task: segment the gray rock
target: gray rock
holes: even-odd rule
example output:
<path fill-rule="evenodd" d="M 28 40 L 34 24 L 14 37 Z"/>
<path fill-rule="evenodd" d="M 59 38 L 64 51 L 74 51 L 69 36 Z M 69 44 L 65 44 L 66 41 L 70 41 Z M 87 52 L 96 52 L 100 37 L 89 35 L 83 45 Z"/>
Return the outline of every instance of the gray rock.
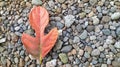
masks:
<path fill-rule="evenodd" d="M 18 24 L 20 24 L 24 22 L 22 18 L 18 19 Z"/>
<path fill-rule="evenodd" d="M 99 51 L 104 51 L 104 48 L 101 46 L 98 47 Z"/>
<path fill-rule="evenodd" d="M 17 31 L 21 28 L 18 26 L 14 28 L 16 29 L 15 30 Z"/>
<path fill-rule="evenodd" d="M 114 44 L 114 45 L 116 48 L 120 48 L 120 41 L 119 41 Z"/>
<path fill-rule="evenodd" d="M 95 5 L 97 2 L 97 0 L 89 0 L 90 5 Z"/>
<path fill-rule="evenodd" d="M 82 39 L 86 39 L 87 37 L 87 31 L 85 29 L 79 37 Z"/>
<path fill-rule="evenodd" d="M 61 52 L 65 52 L 66 53 L 71 51 L 72 47 L 71 45 L 67 45 L 69 46 L 64 46 L 61 50 Z"/>
<path fill-rule="evenodd" d="M 73 42 L 73 43 L 77 43 L 80 42 L 80 38 L 77 36 L 75 36 Z"/>
<path fill-rule="evenodd" d="M 20 54 L 22 57 L 25 53 L 23 49 L 21 52 L 20 50 Z"/>
<path fill-rule="evenodd" d="M 41 5 L 42 3 L 42 1 L 40 0 L 32 0 L 32 4 L 35 5 Z"/>
<path fill-rule="evenodd" d="M 54 2 L 52 1 L 48 1 L 49 8 L 50 6 L 51 8 L 55 6 Z"/>
<path fill-rule="evenodd" d="M 56 25 L 59 29 L 61 29 L 65 26 L 60 22 L 57 22 Z"/>
<path fill-rule="evenodd" d="M 117 51 L 113 45 L 109 45 L 110 50 L 114 53 L 117 53 Z"/>
<path fill-rule="evenodd" d="M 96 8 L 98 12 L 101 12 L 102 11 L 100 6 L 97 6 Z"/>
<path fill-rule="evenodd" d="M 82 27 L 79 23 L 76 27 L 76 28 L 79 33 L 82 29 Z"/>
<path fill-rule="evenodd" d="M 112 34 L 110 33 L 112 32 L 108 29 L 104 29 L 102 30 L 103 34 L 108 35 Z"/>
<path fill-rule="evenodd" d="M 65 22 L 65 26 L 68 27 L 69 27 L 74 23 L 75 19 L 76 18 L 72 15 L 68 15 L 64 17 Z"/>
<path fill-rule="evenodd" d="M 64 63 L 67 63 L 68 62 L 68 58 L 66 54 L 64 53 L 60 53 L 59 56 L 60 60 Z"/>
<path fill-rule="evenodd" d="M 85 58 L 90 58 L 90 54 L 87 52 L 85 52 L 84 55 Z"/>
<path fill-rule="evenodd" d="M 77 57 L 75 60 L 75 64 L 79 64 L 80 62 L 80 61 Z"/>
<path fill-rule="evenodd" d="M 58 50 L 62 48 L 63 42 L 64 41 L 59 40 L 55 46 L 55 50 Z"/>
<path fill-rule="evenodd" d="M 94 26 L 95 25 L 99 24 L 99 19 L 95 16 L 93 17 L 92 18 Z"/>
<path fill-rule="evenodd" d="M 120 12 L 115 12 L 115 13 L 111 15 L 111 18 L 114 20 L 116 20 L 120 18 Z"/>
<path fill-rule="evenodd" d="M 92 56 L 96 56 L 100 55 L 100 51 L 98 49 L 94 49 L 91 54 Z"/>
<path fill-rule="evenodd" d="M 86 29 L 88 32 L 94 31 L 95 27 L 96 26 L 90 25 L 88 25 Z"/>
<path fill-rule="evenodd" d="M 68 41 L 68 37 L 66 37 L 68 36 L 64 37 L 63 41 L 65 42 Z"/>
<path fill-rule="evenodd" d="M 117 37 L 118 35 L 120 38 L 120 28 L 119 26 L 116 30 Z"/>
<path fill-rule="evenodd" d="M 113 12 L 115 12 L 117 10 L 116 7 L 111 7 L 110 11 Z"/>
<path fill-rule="evenodd" d="M 0 43 L 2 43 L 6 41 L 6 38 L 1 38 L 0 41 Z"/>

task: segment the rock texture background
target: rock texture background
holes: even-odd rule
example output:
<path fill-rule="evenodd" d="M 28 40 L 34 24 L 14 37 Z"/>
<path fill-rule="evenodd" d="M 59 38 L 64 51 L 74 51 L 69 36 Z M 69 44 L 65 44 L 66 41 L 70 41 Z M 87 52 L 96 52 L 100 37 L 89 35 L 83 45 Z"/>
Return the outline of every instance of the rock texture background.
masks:
<path fill-rule="evenodd" d="M 46 2 L 43 2 L 39 0 L 0 0 L 0 66 L 3 67 L 55 67 L 120 67 L 120 0 L 43 0 Z M 31 9 L 35 5 L 41 5 L 47 9 L 50 15 L 50 23 L 46 29 L 45 32 L 46 34 L 51 28 L 56 27 L 60 30 L 62 29 L 63 30 L 60 35 L 55 45 L 55 46 L 47 56 L 43 59 L 43 63 L 41 65 L 27 53 L 22 43 L 20 38 L 22 33 L 25 32 L 31 35 L 35 35 L 33 28 L 32 30 L 29 24 L 28 15 Z"/>

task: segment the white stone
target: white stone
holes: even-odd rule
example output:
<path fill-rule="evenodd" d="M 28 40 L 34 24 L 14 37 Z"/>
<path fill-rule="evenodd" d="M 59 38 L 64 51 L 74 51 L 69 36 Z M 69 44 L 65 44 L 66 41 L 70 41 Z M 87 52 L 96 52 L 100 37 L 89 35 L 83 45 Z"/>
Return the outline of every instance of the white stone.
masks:
<path fill-rule="evenodd" d="M 56 65 L 57 60 L 55 59 L 52 60 L 46 63 L 46 67 L 55 67 Z"/>

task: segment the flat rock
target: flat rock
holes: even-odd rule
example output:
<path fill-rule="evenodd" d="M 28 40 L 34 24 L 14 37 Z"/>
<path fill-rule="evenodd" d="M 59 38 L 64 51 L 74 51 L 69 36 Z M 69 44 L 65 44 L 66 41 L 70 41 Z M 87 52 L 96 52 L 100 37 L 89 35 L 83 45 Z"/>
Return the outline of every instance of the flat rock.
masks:
<path fill-rule="evenodd" d="M 91 54 L 92 56 L 96 56 L 100 55 L 100 51 L 98 49 L 94 49 Z"/>

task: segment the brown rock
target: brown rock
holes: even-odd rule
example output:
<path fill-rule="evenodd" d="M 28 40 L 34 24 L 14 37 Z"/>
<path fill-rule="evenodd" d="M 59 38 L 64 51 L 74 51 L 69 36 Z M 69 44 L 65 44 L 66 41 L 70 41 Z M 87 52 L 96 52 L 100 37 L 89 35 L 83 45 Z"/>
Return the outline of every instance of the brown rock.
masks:
<path fill-rule="evenodd" d="M 7 59 L 7 67 L 10 67 L 11 63 L 9 59 Z"/>
<path fill-rule="evenodd" d="M 120 67 L 120 62 L 116 61 L 113 61 L 112 63 L 113 67 Z"/>
<path fill-rule="evenodd" d="M 26 1 L 26 6 L 29 7 L 33 6 L 30 4 L 32 3 L 27 2 Z"/>
<path fill-rule="evenodd" d="M 25 64 L 23 59 L 21 58 L 20 57 L 19 67 L 23 67 L 24 65 Z"/>
<path fill-rule="evenodd" d="M 102 18 L 102 22 L 108 22 L 112 19 L 108 16 L 103 16 Z"/>

